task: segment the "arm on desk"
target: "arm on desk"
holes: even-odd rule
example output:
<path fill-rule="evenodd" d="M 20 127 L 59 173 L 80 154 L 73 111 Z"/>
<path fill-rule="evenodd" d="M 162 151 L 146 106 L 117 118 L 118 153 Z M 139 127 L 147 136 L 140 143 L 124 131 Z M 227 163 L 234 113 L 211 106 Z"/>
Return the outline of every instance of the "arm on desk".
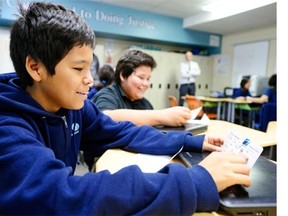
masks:
<path fill-rule="evenodd" d="M 122 121 L 130 121 L 137 125 L 147 125 L 156 126 L 160 125 L 171 126 L 177 126 L 185 124 L 187 120 L 191 118 L 191 114 L 190 110 L 186 107 L 179 106 L 175 106 L 175 107 L 157 110 L 143 110 L 123 109 L 107 110 L 103 111 L 106 115 L 110 116 L 113 120 L 117 122 Z"/>
<path fill-rule="evenodd" d="M 105 196 L 98 199 L 106 203 L 114 207 L 109 210 L 109 214 L 124 215 L 139 214 L 147 215 L 151 214 L 156 215 L 190 215 L 197 211 L 212 211 L 218 209 L 219 201 L 218 192 L 212 179 L 208 172 L 203 167 L 198 166 L 188 169 L 181 165 L 177 164 L 170 164 L 160 171 L 161 172 L 150 174 L 143 174 L 137 166 L 130 166 L 112 175 L 107 172 L 100 172 L 103 185 L 99 184 L 100 191 L 105 191 Z M 102 212 L 97 212 L 101 214 Z M 102 206 L 106 205 L 98 205 Z"/>

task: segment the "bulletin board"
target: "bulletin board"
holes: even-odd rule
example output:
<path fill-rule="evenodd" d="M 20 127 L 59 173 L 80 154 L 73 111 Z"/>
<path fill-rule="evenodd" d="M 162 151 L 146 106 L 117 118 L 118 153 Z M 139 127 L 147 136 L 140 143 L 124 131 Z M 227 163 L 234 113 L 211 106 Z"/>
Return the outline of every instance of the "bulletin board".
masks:
<path fill-rule="evenodd" d="M 235 45 L 234 48 L 233 63 L 233 67 L 232 86 L 239 86 L 238 80 L 239 81 L 239 76 L 249 75 L 253 75 L 266 76 L 268 56 L 269 50 L 269 41 L 260 41 L 258 42 L 248 43 Z"/>

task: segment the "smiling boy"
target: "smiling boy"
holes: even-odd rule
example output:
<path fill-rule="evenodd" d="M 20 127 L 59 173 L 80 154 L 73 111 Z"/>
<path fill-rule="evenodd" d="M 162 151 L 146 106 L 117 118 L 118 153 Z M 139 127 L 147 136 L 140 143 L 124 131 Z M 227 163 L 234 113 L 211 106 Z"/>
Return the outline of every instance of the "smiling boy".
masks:
<path fill-rule="evenodd" d="M 218 192 L 233 184 L 241 184 L 250 185 L 249 169 L 243 156 L 219 152 L 214 152 L 198 165 L 188 169 L 179 164 L 171 164 L 154 174 L 145 174 L 136 166 L 127 167 L 112 175 L 107 171 L 79 176 L 74 175 L 79 149 L 95 152 L 100 155 L 109 148 L 120 148 L 130 151 L 154 154 L 173 154 L 183 146 L 185 151 L 218 151 L 223 142 L 221 139 L 205 136 L 193 136 L 189 133 L 179 133 L 173 132 L 164 134 L 148 126 L 138 127 L 128 122 L 117 123 L 102 113 L 91 101 L 86 100 L 89 88 L 93 81 L 89 69 L 92 59 L 95 38 L 93 30 L 75 13 L 61 6 L 42 2 L 33 2 L 25 9 L 19 5 L 20 15 L 13 25 L 11 30 L 10 53 L 17 74 L 5 74 L 0 76 L 0 205 L 0 215 L 141 215 L 154 214 L 190 215 L 196 211 L 207 211 L 216 210 L 219 205 Z"/>

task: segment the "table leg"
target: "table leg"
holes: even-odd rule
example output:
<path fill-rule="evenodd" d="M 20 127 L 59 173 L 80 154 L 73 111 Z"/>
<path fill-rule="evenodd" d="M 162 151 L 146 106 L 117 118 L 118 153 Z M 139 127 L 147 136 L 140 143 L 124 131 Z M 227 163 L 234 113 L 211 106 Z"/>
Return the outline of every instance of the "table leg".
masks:
<path fill-rule="evenodd" d="M 230 119 L 233 124 L 235 121 L 235 103 L 231 103 L 231 119 Z"/>
<path fill-rule="evenodd" d="M 218 102 L 217 105 L 217 120 L 220 120 L 221 118 L 221 102 Z"/>

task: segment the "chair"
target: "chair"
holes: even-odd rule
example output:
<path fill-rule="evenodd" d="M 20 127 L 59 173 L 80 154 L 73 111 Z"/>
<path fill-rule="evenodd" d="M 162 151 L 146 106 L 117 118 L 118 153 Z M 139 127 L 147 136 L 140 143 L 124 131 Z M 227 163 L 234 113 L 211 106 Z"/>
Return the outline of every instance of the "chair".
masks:
<path fill-rule="evenodd" d="M 228 97 L 232 98 L 234 93 L 234 88 L 230 87 L 225 87 L 224 90 L 224 97 Z"/>
<path fill-rule="evenodd" d="M 264 150 L 261 155 L 265 156 L 272 160 L 277 161 L 277 145 L 272 145 L 274 146 L 264 147 Z M 277 121 L 270 121 L 267 126 L 266 132 L 267 134 L 271 134 L 276 137 L 277 129 Z"/>
<path fill-rule="evenodd" d="M 190 109 L 194 109 L 198 108 L 202 106 L 203 108 L 203 105 L 201 101 L 202 100 L 197 99 L 197 97 L 189 95 L 186 95 L 185 98 L 187 104 Z M 215 113 L 211 113 L 207 112 L 206 113 L 204 109 L 202 109 L 197 116 L 197 118 L 201 118 L 203 115 L 205 113 L 209 119 L 217 119 L 217 114 Z"/>
<path fill-rule="evenodd" d="M 264 103 L 261 108 L 260 111 L 259 118 L 258 123 L 257 121 L 254 125 L 254 128 L 261 130 L 261 131 L 266 132 L 268 124 L 271 121 L 277 121 L 277 108 L 276 103 Z"/>
<path fill-rule="evenodd" d="M 171 107 L 176 106 L 178 106 L 178 102 L 175 96 L 170 95 L 168 96 L 170 104 Z"/>

